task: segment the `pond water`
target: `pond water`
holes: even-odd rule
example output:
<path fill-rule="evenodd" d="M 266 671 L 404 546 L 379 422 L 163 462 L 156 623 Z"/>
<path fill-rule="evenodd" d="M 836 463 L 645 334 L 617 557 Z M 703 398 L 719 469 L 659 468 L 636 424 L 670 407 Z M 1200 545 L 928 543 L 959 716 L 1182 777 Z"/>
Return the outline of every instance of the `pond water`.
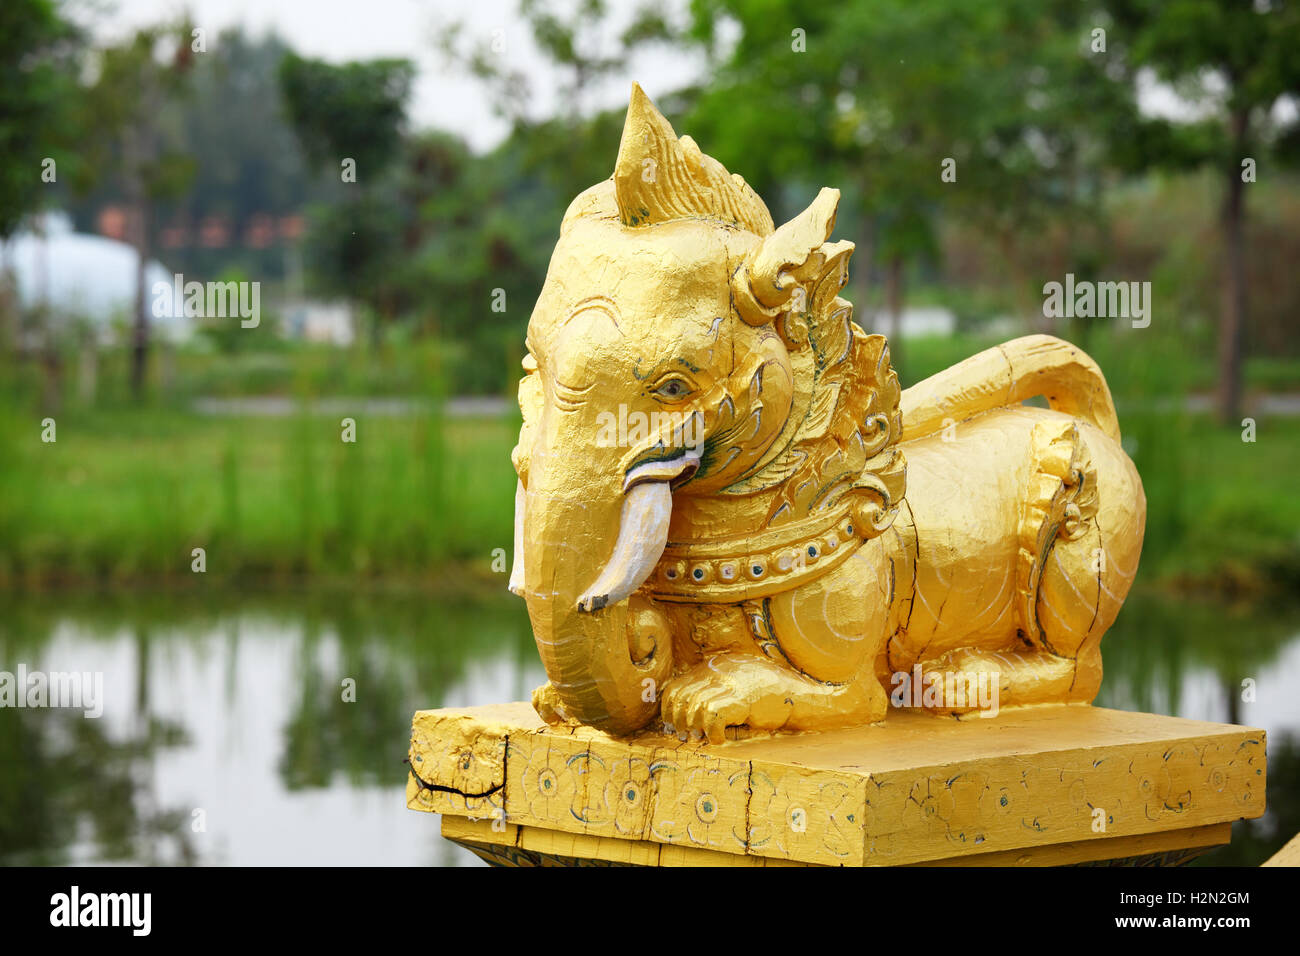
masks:
<path fill-rule="evenodd" d="M 471 601 L 379 594 L 4 597 L 0 636 L 0 671 L 97 671 L 103 674 L 102 717 L 87 720 L 77 709 L 0 709 L 0 864 L 103 863 L 481 865 L 475 856 L 439 837 L 437 818 L 404 808 L 405 759 L 410 717 L 415 709 L 525 699 L 543 677 L 522 603 L 508 594 Z M 1263 727 L 1268 731 L 1269 813 L 1260 821 L 1237 825 L 1233 845 L 1202 858 L 1207 863 L 1257 865 L 1300 828 L 1300 607 L 1235 608 L 1215 603 L 1134 595 L 1103 645 L 1107 674 L 1098 704 Z M 1253 680 L 1253 701 L 1243 699 L 1243 680 Z"/>

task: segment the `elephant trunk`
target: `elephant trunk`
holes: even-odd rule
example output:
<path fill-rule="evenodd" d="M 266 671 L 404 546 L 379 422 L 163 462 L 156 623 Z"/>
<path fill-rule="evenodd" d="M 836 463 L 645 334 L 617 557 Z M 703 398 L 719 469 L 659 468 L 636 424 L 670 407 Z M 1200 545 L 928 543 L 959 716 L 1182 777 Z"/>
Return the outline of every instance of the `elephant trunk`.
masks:
<path fill-rule="evenodd" d="M 602 482 L 589 475 L 561 474 L 553 467 L 533 470 L 523 496 L 524 593 L 541 659 L 565 715 L 615 734 L 629 734 L 643 728 L 657 715 L 659 692 L 671 672 L 672 651 L 665 612 L 635 592 L 654 569 L 666 545 L 672 504 L 670 482 L 694 471 L 699 458 L 690 452 L 676 460 L 655 462 L 634 469 L 621 481 L 612 476 Z"/>

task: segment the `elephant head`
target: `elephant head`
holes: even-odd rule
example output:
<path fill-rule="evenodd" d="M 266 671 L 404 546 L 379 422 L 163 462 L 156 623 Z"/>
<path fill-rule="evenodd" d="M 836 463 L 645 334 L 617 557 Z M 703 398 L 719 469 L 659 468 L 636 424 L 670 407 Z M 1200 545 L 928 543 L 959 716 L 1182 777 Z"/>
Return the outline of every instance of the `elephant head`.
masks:
<path fill-rule="evenodd" d="M 516 552 L 511 588 L 525 597 L 541 657 L 563 715 L 617 734 L 643 728 L 657 713 L 657 691 L 672 673 L 673 649 L 668 616 L 641 588 L 663 553 L 684 495 L 699 498 L 741 486 L 789 441 L 792 412 L 809 415 L 809 386 L 800 370 L 826 358 L 795 354 L 807 343 L 807 316 L 822 284 L 838 291 L 852 243 L 828 243 L 839 193 L 826 188 L 806 211 L 778 230 L 755 192 L 671 128 L 638 86 L 634 87 L 613 177 L 577 197 L 566 213 L 545 282 L 529 323 L 520 402 L 525 419 L 513 457 L 519 480 L 516 502 Z M 847 308 L 838 320 L 847 329 Z"/>

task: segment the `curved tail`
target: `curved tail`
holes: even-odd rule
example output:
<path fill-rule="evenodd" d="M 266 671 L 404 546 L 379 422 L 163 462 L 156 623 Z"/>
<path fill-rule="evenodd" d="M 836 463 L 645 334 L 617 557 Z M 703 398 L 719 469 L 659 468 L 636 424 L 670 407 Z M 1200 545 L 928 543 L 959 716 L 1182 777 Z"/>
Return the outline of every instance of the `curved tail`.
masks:
<path fill-rule="evenodd" d="M 1050 408 L 1089 421 L 1117 442 L 1121 434 L 1111 394 L 1100 368 L 1086 353 L 1069 343 L 1046 334 L 1021 337 L 977 354 L 905 390 L 901 397 L 903 429 L 901 439 L 905 442 L 941 431 L 949 421 L 958 422 L 994 409 L 1017 405 L 1034 396 L 1045 396 Z"/>

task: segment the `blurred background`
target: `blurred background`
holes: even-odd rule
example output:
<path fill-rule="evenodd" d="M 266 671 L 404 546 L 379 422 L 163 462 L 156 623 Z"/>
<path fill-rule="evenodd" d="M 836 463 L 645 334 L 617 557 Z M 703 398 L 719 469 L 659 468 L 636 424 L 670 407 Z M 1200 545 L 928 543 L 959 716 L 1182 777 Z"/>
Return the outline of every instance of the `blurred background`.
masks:
<path fill-rule="evenodd" d="M 408 720 L 415 709 L 525 698 L 543 679 L 522 602 L 505 592 L 515 478 L 510 464 L 523 333 L 568 201 L 612 172 L 630 82 L 639 81 L 677 128 L 759 190 L 779 223 L 801 210 L 824 184 L 843 190 L 836 236 L 857 242 L 848 291 L 861 326 L 887 333 L 905 387 L 1006 337 L 1043 330 L 1083 345 L 1105 370 L 1150 504 L 1146 544 L 1136 589 L 1106 641 L 1102 705 L 1262 726 L 1269 732 L 1269 811 L 1204 862 L 1255 866 L 1300 829 L 1300 323 L 1300 6 L 1280 0 L 900 0 L 792 2 L 539 0 L 222 2 L 6 0 L 0 8 L 0 670 L 103 671 L 105 714 L 0 708 L 0 863 L 472 863 L 473 858 L 436 835 L 436 821 L 403 808 Z M 1045 317 L 1044 283 L 1077 280 L 1151 282 L 1150 320 Z M 165 289 L 180 281 L 258 284 L 259 320 L 188 314 Z"/>

